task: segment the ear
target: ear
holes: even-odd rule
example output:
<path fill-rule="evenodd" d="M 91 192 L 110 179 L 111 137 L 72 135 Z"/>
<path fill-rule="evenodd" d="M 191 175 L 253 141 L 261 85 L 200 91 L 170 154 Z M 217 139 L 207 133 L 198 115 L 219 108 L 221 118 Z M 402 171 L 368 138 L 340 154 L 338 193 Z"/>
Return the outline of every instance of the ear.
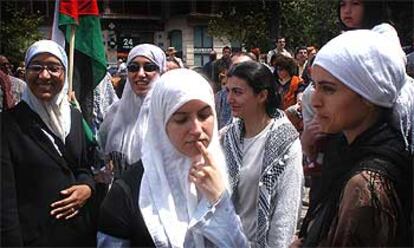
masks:
<path fill-rule="evenodd" d="M 259 100 L 259 102 L 264 103 L 267 101 L 268 95 L 268 90 L 266 89 L 261 91 L 257 94 L 257 96 Z"/>

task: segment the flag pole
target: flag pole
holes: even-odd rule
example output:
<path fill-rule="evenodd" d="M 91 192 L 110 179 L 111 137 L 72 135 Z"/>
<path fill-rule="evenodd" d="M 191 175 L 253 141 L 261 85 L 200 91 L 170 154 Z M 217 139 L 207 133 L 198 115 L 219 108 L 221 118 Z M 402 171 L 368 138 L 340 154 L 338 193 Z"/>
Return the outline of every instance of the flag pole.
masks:
<path fill-rule="evenodd" d="M 75 25 L 70 25 L 70 31 L 69 50 L 69 59 L 68 78 L 68 83 L 69 85 L 68 90 L 68 94 L 71 94 L 73 89 L 73 83 L 74 65 L 74 57 L 75 39 Z"/>

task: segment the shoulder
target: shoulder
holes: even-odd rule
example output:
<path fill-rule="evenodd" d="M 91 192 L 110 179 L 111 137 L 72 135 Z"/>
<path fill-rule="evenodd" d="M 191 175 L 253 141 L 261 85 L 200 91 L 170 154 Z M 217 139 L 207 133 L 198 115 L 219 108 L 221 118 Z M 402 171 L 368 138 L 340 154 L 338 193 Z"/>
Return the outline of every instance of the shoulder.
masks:
<path fill-rule="evenodd" d="M 10 121 L 15 121 L 21 124 L 27 123 L 27 121 L 32 120 L 33 120 L 33 115 L 35 115 L 35 114 L 30 108 L 25 101 L 20 101 L 17 105 L 10 109 L 2 113 L 2 119 Z"/>
<path fill-rule="evenodd" d="M 392 193 L 394 187 L 391 181 L 386 177 L 378 173 L 368 170 L 363 170 L 356 174 L 351 177 L 346 183 L 342 192 L 342 206 L 349 206 L 351 205 L 356 208 L 361 207 L 373 207 L 373 200 L 378 200 L 381 202 L 388 201 L 388 197 L 391 190 Z"/>

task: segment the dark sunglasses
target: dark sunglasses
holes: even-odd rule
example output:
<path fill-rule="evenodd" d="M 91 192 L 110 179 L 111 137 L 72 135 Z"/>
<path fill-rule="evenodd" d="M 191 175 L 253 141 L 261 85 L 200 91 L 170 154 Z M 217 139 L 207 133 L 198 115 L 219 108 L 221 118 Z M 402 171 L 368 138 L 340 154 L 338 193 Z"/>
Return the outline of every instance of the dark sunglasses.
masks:
<path fill-rule="evenodd" d="M 140 70 L 141 66 L 145 72 L 153 72 L 158 70 L 159 69 L 157 65 L 152 63 L 146 63 L 142 65 L 136 63 L 132 63 L 128 65 L 127 68 L 129 72 L 138 72 Z"/>

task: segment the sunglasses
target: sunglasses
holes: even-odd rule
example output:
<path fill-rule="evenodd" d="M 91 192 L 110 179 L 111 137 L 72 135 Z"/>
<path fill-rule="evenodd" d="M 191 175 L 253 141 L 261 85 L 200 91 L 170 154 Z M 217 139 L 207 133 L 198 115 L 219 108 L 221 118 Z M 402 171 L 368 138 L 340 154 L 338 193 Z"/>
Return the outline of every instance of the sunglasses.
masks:
<path fill-rule="evenodd" d="M 145 72 L 151 72 L 158 71 L 159 67 L 155 64 L 151 63 L 146 63 L 142 65 L 140 64 L 135 63 L 131 63 L 127 66 L 128 72 L 138 72 L 141 68 L 142 67 Z"/>

